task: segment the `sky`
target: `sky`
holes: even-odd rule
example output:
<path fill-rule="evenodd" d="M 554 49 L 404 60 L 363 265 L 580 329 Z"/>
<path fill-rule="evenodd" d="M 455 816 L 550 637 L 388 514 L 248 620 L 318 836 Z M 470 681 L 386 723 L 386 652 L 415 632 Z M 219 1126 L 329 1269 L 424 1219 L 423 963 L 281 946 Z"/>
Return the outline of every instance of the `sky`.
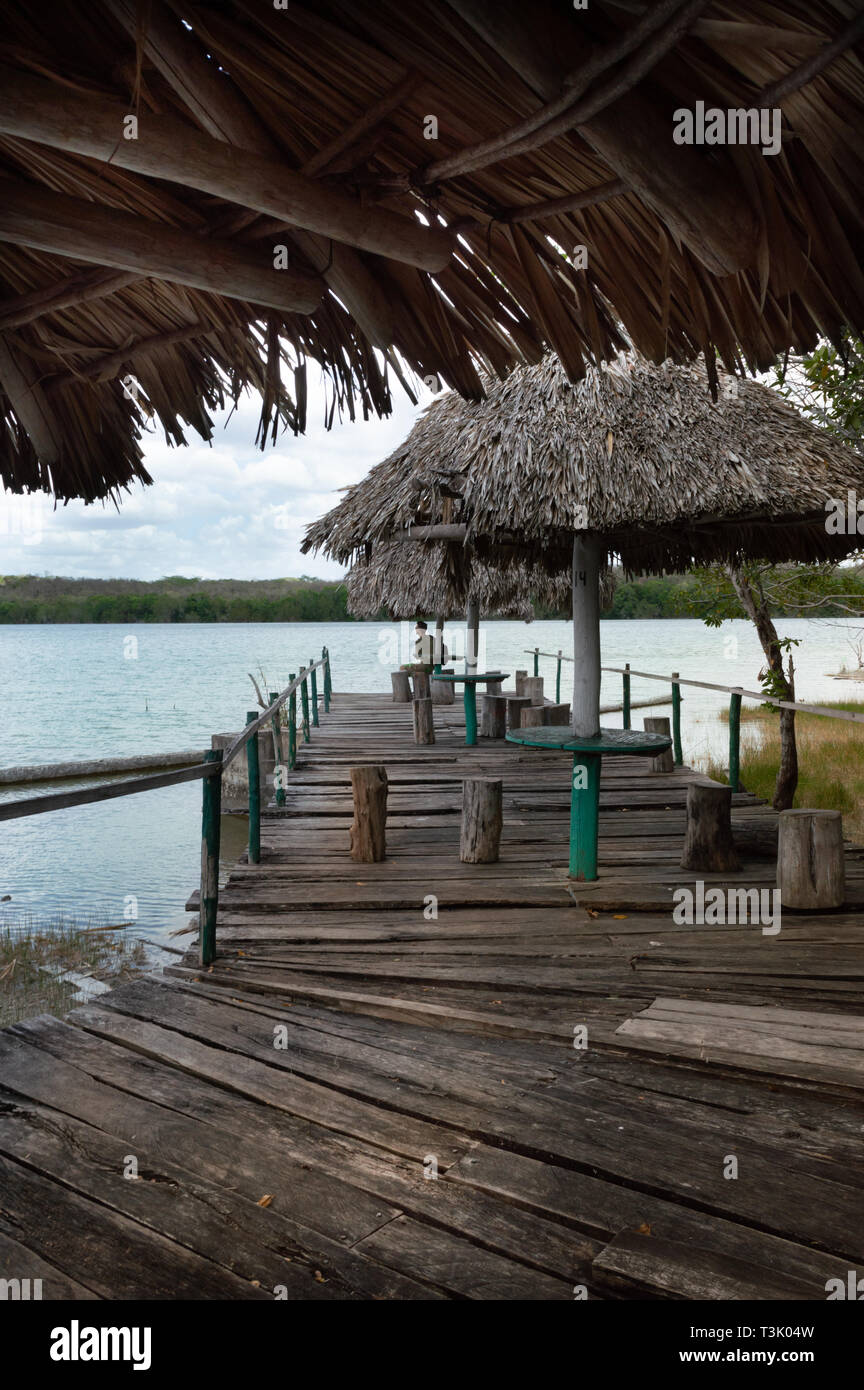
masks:
<path fill-rule="evenodd" d="M 254 443 L 260 407 L 257 396 L 245 396 L 227 424 L 228 411 L 216 416 L 213 440 L 209 446 L 190 429 L 186 448 L 168 447 L 160 429 L 142 439 L 144 461 L 155 482 L 149 487 L 135 485 L 116 510 L 113 504 L 71 502 L 54 510 L 48 497 L 19 498 L 0 492 L 0 573 L 153 580 L 172 574 L 204 578 L 271 579 L 307 575 L 336 579 L 345 568 L 322 557 L 299 553 L 305 526 L 339 501 L 339 489 L 358 480 L 402 441 L 432 396 L 421 386 L 421 403 L 415 408 L 397 381 L 392 383 L 394 414 L 384 419 L 335 421 L 331 431 L 324 428 L 324 390 L 310 361 L 307 433 L 296 438 L 289 431 L 262 452 Z"/>

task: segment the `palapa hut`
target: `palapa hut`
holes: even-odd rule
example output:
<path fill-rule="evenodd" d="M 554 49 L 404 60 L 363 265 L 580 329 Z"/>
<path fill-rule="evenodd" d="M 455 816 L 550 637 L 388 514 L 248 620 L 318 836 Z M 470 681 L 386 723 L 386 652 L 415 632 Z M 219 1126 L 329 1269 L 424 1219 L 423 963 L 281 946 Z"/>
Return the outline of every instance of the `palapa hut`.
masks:
<path fill-rule="evenodd" d="M 45 488 L 61 499 L 114 497 L 134 481 L 149 482 L 140 442 L 144 428 L 159 427 L 172 443 L 212 434 L 212 412 L 247 388 L 261 392 L 260 442 L 306 426 L 306 362 L 319 362 L 329 383 L 327 414 L 389 411 L 391 379 L 408 368 L 478 400 L 484 371 L 498 377 L 554 348 L 572 382 L 622 345 L 618 324 L 652 361 L 720 358 L 728 370 L 765 367 L 785 348 L 805 349 L 846 325 L 864 334 L 864 70 L 860 48 L 864 19 L 847 0 L 659 0 L 647 6 L 604 0 L 579 8 L 561 0 L 161 0 L 4 0 L 0 96 L 0 480 L 15 492 Z M 742 117 L 730 143 L 676 142 L 676 111 Z M 766 147 L 759 112 L 771 118 Z"/>
<path fill-rule="evenodd" d="M 304 550 L 321 548 L 343 564 L 398 539 L 407 548 L 418 540 L 463 548 L 496 565 L 527 564 L 557 574 L 574 561 L 574 732 L 587 738 L 599 729 L 599 575 L 612 555 L 630 572 L 681 570 L 694 563 L 757 557 L 777 561 L 837 559 L 861 546 L 859 536 L 829 534 L 825 526 L 828 500 L 864 490 L 864 461 L 838 440 L 804 420 L 773 391 L 755 381 L 720 374 L 718 401 L 711 402 L 703 366 L 652 365 L 631 351 L 573 384 L 552 354 L 535 367 L 517 369 L 503 382 L 489 384 L 486 400 L 471 404 L 452 393 L 432 403 L 403 443 L 306 533 Z"/>

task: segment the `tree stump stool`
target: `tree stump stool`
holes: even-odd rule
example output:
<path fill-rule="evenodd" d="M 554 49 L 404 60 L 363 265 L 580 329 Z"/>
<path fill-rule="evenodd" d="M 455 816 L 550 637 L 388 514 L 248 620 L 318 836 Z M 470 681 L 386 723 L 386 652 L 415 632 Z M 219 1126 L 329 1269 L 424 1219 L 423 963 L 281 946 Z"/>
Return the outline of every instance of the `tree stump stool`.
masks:
<path fill-rule="evenodd" d="M 354 817 L 350 830 L 350 857 L 357 862 L 381 862 L 386 856 L 386 826 L 388 783 L 386 768 L 382 765 L 368 765 L 350 769 L 353 799 Z"/>
<path fill-rule="evenodd" d="M 396 703 L 410 703 L 412 696 L 410 681 L 410 673 L 405 669 L 391 672 L 392 694 L 392 700 Z"/>
<path fill-rule="evenodd" d="M 435 743 L 433 715 L 433 703 L 431 697 L 415 698 L 413 702 L 413 716 L 414 738 L 415 744 L 430 745 Z"/>
<path fill-rule="evenodd" d="M 437 680 L 434 673 L 430 678 L 430 694 L 434 705 L 452 705 L 455 700 L 455 691 L 452 682 L 442 681 Z M 452 668 L 444 668 L 443 674 L 453 674 Z"/>
<path fill-rule="evenodd" d="M 570 705 L 567 703 L 553 704 L 545 707 L 547 716 L 546 722 L 550 725 L 568 726 L 570 723 Z"/>
<path fill-rule="evenodd" d="M 463 780 L 463 798 L 460 843 L 460 861 L 466 863 L 490 863 L 498 861 L 502 820 L 502 780 L 478 778 Z"/>
<path fill-rule="evenodd" d="M 526 677 L 523 683 L 523 689 L 521 693 L 529 697 L 532 705 L 543 705 L 544 701 L 544 678 L 540 676 L 532 677 Z"/>
<path fill-rule="evenodd" d="M 716 783 L 690 783 L 687 792 L 687 821 L 681 867 L 690 870 L 717 872 L 737 871 L 741 866 L 732 836 L 731 823 L 731 787 Z"/>
<path fill-rule="evenodd" d="M 528 670 L 517 670 L 515 673 L 515 691 L 517 696 L 521 696 L 524 695 L 524 683 L 528 676 Z"/>
<path fill-rule="evenodd" d="M 826 909 L 840 907 L 845 899 L 845 872 L 843 848 L 842 817 L 838 810 L 793 809 L 780 812 L 777 866 L 777 883 L 782 907 L 793 909 Z"/>
<path fill-rule="evenodd" d="M 524 695 L 520 696 L 507 696 L 507 724 L 509 729 L 517 729 L 521 727 L 521 711 L 525 708 L 530 706 L 530 698 Z"/>
<path fill-rule="evenodd" d="M 545 726 L 548 722 L 547 714 L 549 706 L 541 705 L 528 705 L 521 709 L 520 720 L 520 727 L 524 728 Z"/>
<path fill-rule="evenodd" d="M 671 747 L 651 760 L 651 772 L 668 773 L 674 771 L 674 755 Z M 671 732 L 669 717 L 644 717 L 643 724 L 645 731 L 670 736 Z"/>
<path fill-rule="evenodd" d="M 412 672 L 413 678 L 413 696 L 414 700 L 431 698 L 429 673 L 424 670 L 416 669 Z"/>
<path fill-rule="evenodd" d="M 486 737 L 496 739 L 502 739 L 506 736 L 507 698 L 497 694 L 493 695 L 488 694 L 483 696 L 483 714 L 481 732 Z"/>

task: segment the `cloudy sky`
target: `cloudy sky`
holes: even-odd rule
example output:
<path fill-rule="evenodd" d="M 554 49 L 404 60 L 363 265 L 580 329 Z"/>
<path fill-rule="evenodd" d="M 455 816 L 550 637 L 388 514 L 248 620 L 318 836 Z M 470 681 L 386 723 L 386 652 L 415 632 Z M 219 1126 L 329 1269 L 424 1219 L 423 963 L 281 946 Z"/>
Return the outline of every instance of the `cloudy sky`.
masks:
<path fill-rule="evenodd" d="M 416 409 L 397 382 L 393 382 L 394 413 L 388 419 L 335 423 L 330 432 L 323 427 L 324 399 L 315 364 L 310 361 L 308 421 L 306 436 L 281 435 L 277 445 L 262 452 L 253 445 L 259 413 L 258 398 L 245 397 L 226 426 L 227 414 L 217 418 L 212 444 L 206 444 L 191 430 L 187 448 L 168 448 L 160 431 L 144 439 L 145 463 L 155 482 L 149 487 L 136 486 L 117 511 L 113 505 L 71 503 L 54 511 L 48 498 L 12 498 L 0 492 L 0 573 L 156 579 L 173 574 L 211 578 L 337 577 L 343 569 L 321 557 L 300 555 L 304 526 L 339 500 L 338 489 L 359 479 L 402 440 L 431 396 L 425 391 Z"/>

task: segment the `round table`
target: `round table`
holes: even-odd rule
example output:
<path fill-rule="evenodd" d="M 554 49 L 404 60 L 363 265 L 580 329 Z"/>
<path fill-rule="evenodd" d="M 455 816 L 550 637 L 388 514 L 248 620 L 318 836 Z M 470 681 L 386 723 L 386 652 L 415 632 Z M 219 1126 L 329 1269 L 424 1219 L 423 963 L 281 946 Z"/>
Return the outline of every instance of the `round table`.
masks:
<path fill-rule="evenodd" d="M 671 739 L 667 736 L 631 730 L 601 729 L 598 735 L 589 737 L 576 736 L 571 729 L 561 726 L 541 726 L 510 731 L 506 735 L 507 741 L 526 746 L 572 752 L 574 756 L 571 786 L 569 876 L 584 881 L 596 881 L 600 778 L 602 757 L 606 755 L 656 756 L 671 747 Z"/>
<path fill-rule="evenodd" d="M 508 678 L 510 673 L 497 672 L 477 673 L 433 674 L 433 680 L 456 683 L 460 682 L 464 683 L 464 694 L 463 698 L 466 728 L 466 746 L 473 746 L 477 744 L 476 687 L 478 683 L 499 682 Z"/>

